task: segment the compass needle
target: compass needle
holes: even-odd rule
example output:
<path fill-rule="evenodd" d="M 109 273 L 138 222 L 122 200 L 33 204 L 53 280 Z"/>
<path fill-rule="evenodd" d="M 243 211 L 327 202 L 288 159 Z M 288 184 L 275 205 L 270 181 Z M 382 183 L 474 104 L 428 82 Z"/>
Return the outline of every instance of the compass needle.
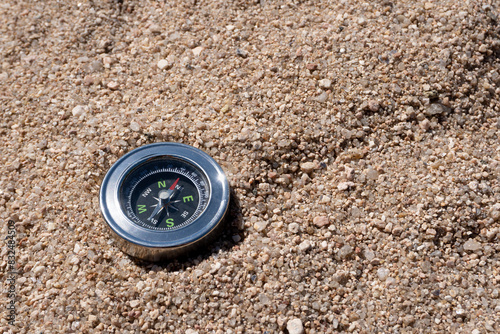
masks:
<path fill-rule="evenodd" d="M 101 210 L 108 225 L 121 242 L 122 250 L 133 256 L 153 260 L 175 257 L 201 246 L 206 239 L 218 232 L 229 203 L 229 185 L 221 168 L 212 158 L 202 151 L 190 146 L 174 143 L 158 143 L 141 147 L 126 154 L 113 165 L 104 178 L 100 195 Z"/>

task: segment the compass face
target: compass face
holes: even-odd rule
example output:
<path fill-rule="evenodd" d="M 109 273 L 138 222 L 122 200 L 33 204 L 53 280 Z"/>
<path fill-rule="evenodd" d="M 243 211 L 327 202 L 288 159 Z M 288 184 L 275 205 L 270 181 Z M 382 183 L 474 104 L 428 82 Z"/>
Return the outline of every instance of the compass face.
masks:
<path fill-rule="evenodd" d="M 189 163 L 172 157 L 162 157 L 147 162 L 139 166 L 125 178 L 121 193 L 123 209 L 129 219 L 139 226 L 154 230 L 173 230 L 190 224 L 203 213 L 210 197 L 210 184 L 202 171 Z"/>
<path fill-rule="evenodd" d="M 135 257 L 152 261 L 174 258 L 206 246 L 221 229 L 223 220 L 229 204 L 229 184 L 221 167 L 205 152 L 187 145 L 176 143 L 156 143 L 137 148 L 120 158 L 110 169 L 102 182 L 100 194 L 100 205 L 102 214 L 112 234 L 123 251 Z"/>

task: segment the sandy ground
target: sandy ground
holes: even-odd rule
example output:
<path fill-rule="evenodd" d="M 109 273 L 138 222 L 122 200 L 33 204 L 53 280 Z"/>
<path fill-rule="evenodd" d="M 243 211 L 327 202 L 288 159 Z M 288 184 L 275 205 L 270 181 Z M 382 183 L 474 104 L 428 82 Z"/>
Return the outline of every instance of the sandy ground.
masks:
<path fill-rule="evenodd" d="M 269 1 L 22 1 L 4 0 L 0 5 L 0 196 L 2 305 L 1 331 L 5 333 L 281 333 L 491 333 L 500 332 L 500 183 L 500 99 L 500 7 L 497 1 Z M 141 145 L 165 140 L 197 146 L 213 156 L 226 171 L 234 196 L 228 219 L 231 227 L 210 247 L 189 259 L 156 264 L 139 262 L 122 253 L 109 236 L 97 202 L 101 180 L 109 168 L 121 155 Z M 8 324 L 12 308 L 15 322 Z"/>

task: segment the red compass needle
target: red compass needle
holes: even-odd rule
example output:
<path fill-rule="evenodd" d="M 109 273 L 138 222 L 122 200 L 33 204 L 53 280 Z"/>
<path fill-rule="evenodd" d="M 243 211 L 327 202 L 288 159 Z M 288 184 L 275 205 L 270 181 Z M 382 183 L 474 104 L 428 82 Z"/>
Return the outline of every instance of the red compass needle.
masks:
<path fill-rule="evenodd" d="M 173 183 L 169 189 L 170 190 L 174 190 L 176 185 L 177 185 L 177 184 L 179 180 L 179 179 L 178 177 L 174 183 Z"/>

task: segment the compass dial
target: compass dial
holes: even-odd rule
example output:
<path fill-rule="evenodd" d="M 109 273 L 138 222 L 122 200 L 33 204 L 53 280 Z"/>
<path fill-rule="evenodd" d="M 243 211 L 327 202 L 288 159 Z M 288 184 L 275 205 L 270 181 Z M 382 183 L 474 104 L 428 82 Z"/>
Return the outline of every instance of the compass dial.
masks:
<path fill-rule="evenodd" d="M 135 257 L 152 261 L 175 258 L 205 247 L 222 229 L 222 223 L 229 204 L 229 187 L 227 179 L 221 167 L 205 152 L 187 145 L 176 143 L 155 143 L 138 148 L 121 157 L 110 169 L 101 184 L 100 199 L 101 211 L 106 222 L 119 247 L 125 252 Z"/>
<path fill-rule="evenodd" d="M 139 167 L 128 176 L 124 181 L 122 193 L 124 209 L 128 218 L 138 225 L 153 230 L 173 230 L 190 224 L 203 212 L 207 205 L 210 197 L 210 185 L 204 173 L 189 163 L 173 158 L 164 157 L 147 162 Z"/>

